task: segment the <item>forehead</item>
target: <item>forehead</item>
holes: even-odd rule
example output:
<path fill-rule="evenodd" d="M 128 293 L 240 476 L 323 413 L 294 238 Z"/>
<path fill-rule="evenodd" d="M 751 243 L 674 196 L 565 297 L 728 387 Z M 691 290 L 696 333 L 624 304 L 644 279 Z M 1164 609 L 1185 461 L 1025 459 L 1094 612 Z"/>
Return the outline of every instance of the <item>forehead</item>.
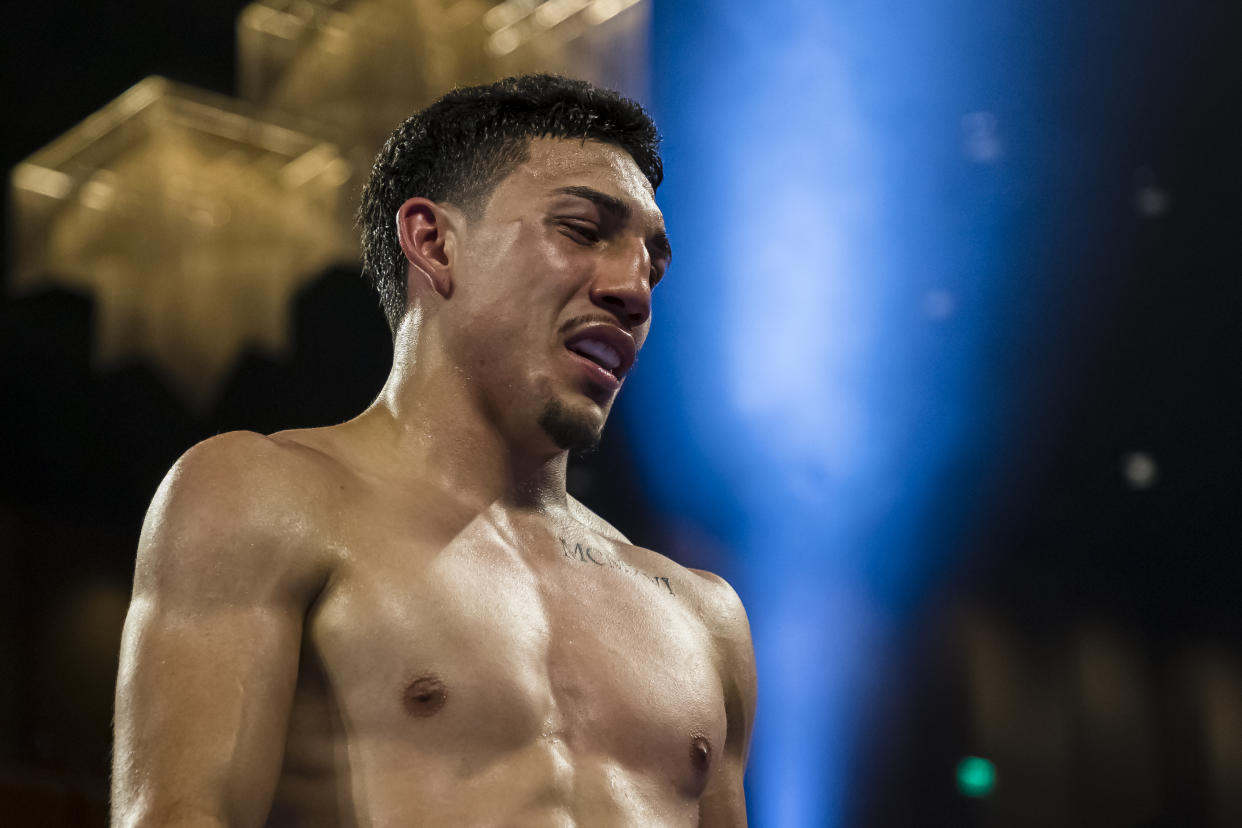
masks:
<path fill-rule="evenodd" d="M 550 197 L 566 187 L 583 186 L 598 190 L 628 203 L 635 216 L 645 217 L 658 228 L 663 229 L 662 215 L 654 200 L 654 193 L 650 183 L 627 152 L 613 145 L 591 140 L 540 138 L 531 141 L 528 160 L 521 164 L 499 184 L 487 209 L 490 214 L 493 206 L 501 209 L 528 206 L 531 199 Z"/>

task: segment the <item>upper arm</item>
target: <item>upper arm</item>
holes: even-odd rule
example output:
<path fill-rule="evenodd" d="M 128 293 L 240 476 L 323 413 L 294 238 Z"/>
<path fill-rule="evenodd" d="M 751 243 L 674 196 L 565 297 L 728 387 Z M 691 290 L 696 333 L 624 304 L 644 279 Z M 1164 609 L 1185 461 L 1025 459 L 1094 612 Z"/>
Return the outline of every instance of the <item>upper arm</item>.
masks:
<path fill-rule="evenodd" d="M 700 802 L 700 825 L 706 828 L 745 826 L 747 821 L 743 782 L 749 751 L 757 698 L 757 681 L 754 654 L 748 620 L 740 599 L 728 583 L 714 574 L 694 570 L 710 582 L 709 598 L 705 601 L 704 614 L 712 634 L 722 686 L 726 717 L 726 739 L 720 762 L 716 765 Z"/>
<path fill-rule="evenodd" d="M 297 492 L 283 486 L 278 447 L 256 434 L 229 434 L 198 445 L 179 460 L 162 483 L 144 522 L 137 558 L 133 594 L 124 629 L 116 697 L 112 791 L 113 825 L 171 825 L 180 821 L 227 825 L 260 825 L 265 821 L 282 762 L 287 723 L 296 681 L 303 616 L 323 580 L 297 544 L 301 520 L 296 509 Z"/>

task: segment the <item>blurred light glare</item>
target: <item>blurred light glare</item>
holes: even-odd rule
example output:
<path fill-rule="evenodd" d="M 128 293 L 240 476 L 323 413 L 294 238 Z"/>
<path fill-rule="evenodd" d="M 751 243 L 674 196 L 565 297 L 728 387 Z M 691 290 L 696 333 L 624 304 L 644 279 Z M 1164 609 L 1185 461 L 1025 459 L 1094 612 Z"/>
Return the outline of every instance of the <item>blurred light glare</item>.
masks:
<path fill-rule="evenodd" d="M 496 32 L 489 38 L 486 44 L 487 51 L 494 56 L 501 56 L 511 53 L 522 43 L 522 36 L 512 28 L 507 28 Z"/>
<path fill-rule="evenodd" d="M 95 210 L 108 210 L 112 205 L 116 196 L 116 188 L 112 182 L 103 178 L 98 173 L 82 187 L 79 198 L 82 205 Z"/>
<path fill-rule="evenodd" d="M 23 189 L 56 200 L 66 199 L 72 192 L 74 187 L 74 181 L 72 177 L 63 173 L 53 170 L 36 166 L 24 165 L 16 168 L 11 174 L 12 184 L 15 189 Z"/>
<path fill-rule="evenodd" d="M 1137 170 L 1134 176 L 1134 208 L 1137 214 L 1145 218 L 1157 218 L 1168 212 L 1170 199 L 1167 191 L 1158 186 L 1155 174 L 1150 168 L 1143 167 Z"/>
<path fill-rule="evenodd" d="M 945 290 L 931 290 L 924 295 L 923 306 L 924 313 L 929 319 L 940 321 L 949 318 L 955 310 L 955 301 L 952 293 Z"/>
<path fill-rule="evenodd" d="M 993 763 L 983 757 L 969 756 L 964 758 L 958 763 L 956 776 L 958 789 L 966 797 L 979 798 L 988 796 L 993 792 L 996 782 L 996 772 Z"/>
<path fill-rule="evenodd" d="M 484 26 L 491 31 L 496 31 L 512 25 L 532 11 L 538 3 L 519 0 L 510 0 L 495 6 L 485 13 L 483 20 Z"/>
<path fill-rule="evenodd" d="M 996 116 L 989 112 L 972 112 L 963 117 L 962 124 L 964 139 L 963 151 L 968 159 L 981 164 L 991 164 L 999 160 L 1003 153 L 1003 147 L 998 134 Z"/>
<path fill-rule="evenodd" d="M 584 17 L 590 24 L 600 24 L 610 19 L 622 11 L 638 2 L 640 0 L 595 0 L 584 13 Z"/>
<path fill-rule="evenodd" d="M 538 8 L 535 14 L 535 23 L 544 28 L 550 28 L 559 24 L 575 14 L 588 4 L 591 0 L 549 0 Z"/>
<path fill-rule="evenodd" d="M 1131 488 L 1138 490 L 1152 488 L 1159 480 L 1159 468 L 1154 458 L 1148 453 L 1137 451 L 1124 455 L 1122 462 L 1122 469 L 1124 478 Z"/>

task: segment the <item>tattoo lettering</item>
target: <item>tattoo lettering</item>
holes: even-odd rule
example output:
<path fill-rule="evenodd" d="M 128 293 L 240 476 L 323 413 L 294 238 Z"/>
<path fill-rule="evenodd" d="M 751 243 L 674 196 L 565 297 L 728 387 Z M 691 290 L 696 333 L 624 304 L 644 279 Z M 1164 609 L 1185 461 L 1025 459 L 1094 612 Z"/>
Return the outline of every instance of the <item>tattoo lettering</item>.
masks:
<path fill-rule="evenodd" d="M 643 580 L 648 580 L 671 595 L 675 594 L 672 588 L 668 577 L 652 575 L 636 568 L 618 558 L 611 556 L 600 550 L 581 543 L 575 543 L 571 546 L 569 542 L 563 538 L 557 538 L 562 546 L 564 557 L 584 563 L 588 562 L 600 566 L 607 566 Z"/>

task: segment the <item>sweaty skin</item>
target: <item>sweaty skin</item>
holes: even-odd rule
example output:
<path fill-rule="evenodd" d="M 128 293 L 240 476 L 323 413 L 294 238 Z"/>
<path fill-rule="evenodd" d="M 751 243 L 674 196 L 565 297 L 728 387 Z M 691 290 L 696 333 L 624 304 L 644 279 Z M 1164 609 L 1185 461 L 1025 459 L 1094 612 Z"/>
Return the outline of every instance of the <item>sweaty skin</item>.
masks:
<path fill-rule="evenodd" d="M 601 430 L 615 396 L 566 348 L 565 340 L 584 325 L 613 324 L 641 345 L 650 323 L 650 292 L 666 264 L 662 220 L 646 181 L 625 152 L 596 142 L 533 140 L 529 159 L 500 183 L 480 218 L 420 198 L 407 201 L 395 219 L 409 264 L 410 309 L 397 334 L 392 374 L 373 406 L 347 424 L 263 436 L 243 431 L 222 435 L 191 448 L 164 480 L 144 523 L 118 681 L 113 781 L 114 826 L 745 826 L 743 779 L 755 701 L 754 661 L 745 614 L 729 584 L 635 545 L 564 492 L 566 452 L 539 423 L 550 403 L 587 432 Z"/>

